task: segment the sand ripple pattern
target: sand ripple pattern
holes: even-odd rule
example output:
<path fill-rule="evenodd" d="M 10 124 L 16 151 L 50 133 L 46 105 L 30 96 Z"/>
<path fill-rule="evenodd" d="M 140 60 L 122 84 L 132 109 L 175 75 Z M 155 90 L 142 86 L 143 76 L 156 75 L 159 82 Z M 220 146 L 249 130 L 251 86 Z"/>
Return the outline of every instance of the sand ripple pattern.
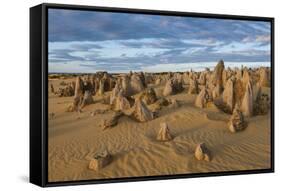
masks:
<path fill-rule="evenodd" d="M 115 178 L 122 177 L 179 174 L 253 169 L 270 168 L 270 115 L 259 116 L 248 119 L 249 125 L 245 131 L 233 134 L 228 131 L 226 119 L 230 116 L 216 111 L 206 109 L 201 110 L 193 106 L 194 98 L 190 100 L 185 93 L 172 96 L 182 102 L 180 108 L 164 108 L 159 113 L 159 117 L 149 122 L 143 123 L 138 123 L 127 117 L 122 117 L 116 127 L 103 131 L 99 126 L 100 122 L 109 116 L 111 112 L 95 116 L 90 116 L 90 111 L 105 107 L 103 104 L 97 103 L 87 107 L 78 120 L 77 114 L 63 112 L 64 103 L 52 108 L 57 115 L 49 124 L 49 144 L 48 159 L 49 181 L 83 180 L 88 179 Z M 97 172 L 92 171 L 88 169 L 89 157 L 101 149 L 107 149 L 113 156 L 113 161 L 109 165 Z M 197 161 L 193 155 L 196 144 L 205 142 L 211 151 L 211 162 Z M 160 127 L 160 122 L 167 122 L 170 127 L 170 131 L 174 139 L 169 142 L 158 142 L 154 140 Z M 62 102 L 60 99 L 56 102 Z"/>

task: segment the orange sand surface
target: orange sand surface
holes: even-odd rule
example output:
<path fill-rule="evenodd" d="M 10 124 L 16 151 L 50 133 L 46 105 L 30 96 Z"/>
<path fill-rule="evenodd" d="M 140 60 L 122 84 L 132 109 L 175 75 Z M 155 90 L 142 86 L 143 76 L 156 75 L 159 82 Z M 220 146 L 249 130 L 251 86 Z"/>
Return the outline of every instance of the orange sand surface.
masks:
<path fill-rule="evenodd" d="M 246 130 L 236 133 L 231 133 L 228 129 L 227 123 L 231 115 L 222 112 L 214 106 L 202 109 L 193 106 L 197 95 L 188 95 L 186 88 L 183 92 L 167 97 L 178 99 L 180 107 L 163 107 L 158 113 L 156 118 L 148 122 L 140 123 L 127 116 L 122 116 L 117 125 L 109 129 L 103 130 L 100 126 L 103 120 L 114 114 L 111 110 L 91 117 L 91 113 L 97 109 L 108 109 L 108 105 L 101 103 L 102 96 L 93 96 L 94 103 L 85 107 L 82 113 L 72 112 L 66 112 L 66 108 L 72 103 L 74 97 L 59 97 L 49 93 L 49 114 L 54 113 L 53 117 L 49 119 L 48 138 L 48 178 L 49 182 L 62 181 L 96 179 L 128 177 L 196 173 L 270 168 L 270 114 L 245 118 L 248 124 Z M 101 149 L 106 149 L 113 157 L 112 162 L 97 172 L 88 168 L 90 157 Z M 197 161 L 194 156 L 194 148 L 201 142 L 205 142 L 211 152 L 211 161 Z M 174 139 L 167 142 L 155 141 L 162 122 L 166 122 Z M 153 85 L 148 85 L 154 88 L 158 97 L 162 96 L 164 85 Z M 57 88 L 62 80 L 52 79 L 51 83 Z M 152 104 L 148 106 L 152 111 L 156 107 Z M 76 80 L 72 79 L 63 79 L 67 82 Z M 270 91 L 264 87 L 263 91 Z"/>

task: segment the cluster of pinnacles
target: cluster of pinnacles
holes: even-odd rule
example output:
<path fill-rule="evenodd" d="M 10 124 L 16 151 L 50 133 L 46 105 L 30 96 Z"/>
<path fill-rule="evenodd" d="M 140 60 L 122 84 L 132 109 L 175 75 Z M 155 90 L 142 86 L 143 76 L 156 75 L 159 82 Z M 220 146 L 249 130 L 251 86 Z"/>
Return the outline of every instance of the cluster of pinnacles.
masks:
<path fill-rule="evenodd" d="M 51 92 L 60 96 L 73 96 L 73 102 L 67 109 L 68 112 L 82 112 L 83 108 L 96 102 L 93 97 L 100 96 L 107 100 L 103 102 L 108 105 L 113 114 L 101 124 L 103 130 L 117 126 L 120 118 L 124 116 L 131 118 L 137 122 L 144 123 L 153 120 L 157 117 L 157 111 L 164 107 L 169 106 L 176 108 L 180 107 L 180 102 L 175 99 L 171 99 L 168 97 L 180 93 L 191 94 L 195 99 L 194 106 L 203 110 L 210 106 L 215 107 L 229 115 L 229 120 L 226 126 L 230 132 L 235 133 L 244 130 L 247 126 L 247 119 L 256 115 L 262 115 L 268 113 L 270 106 L 270 96 L 263 91 L 263 87 L 270 87 L 270 69 L 265 67 L 254 69 L 244 67 L 238 68 L 225 68 L 224 61 L 220 60 L 215 67 L 213 71 L 209 69 L 199 72 L 192 71 L 188 72 L 164 73 L 151 74 L 142 72 L 116 75 L 109 74 L 105 72 L 99 72 L 93 75 L 77 76 L 75 82 L 66 83 L 57 92 L 51 84 Z M 109 164 L 112 158 L 108 152 L 104 151 L 94 156 L 90 162 L 89 168 L 93 170 L 98 170 Z M 160 142 L 166 142 L 173 141 L 174 137 L 166 121 L 160 123 L 160 128 L 158 133 L 154 139 Z M 194 149 L 194 155 L 197 160 L 211 161 L 211 157 L 210 152 L 205 143 L 200 143 Z M 161 85 L 164 87 L 159 94 L 154 88 Z M 154 105 L 153 110 L 151 105 Z"/>

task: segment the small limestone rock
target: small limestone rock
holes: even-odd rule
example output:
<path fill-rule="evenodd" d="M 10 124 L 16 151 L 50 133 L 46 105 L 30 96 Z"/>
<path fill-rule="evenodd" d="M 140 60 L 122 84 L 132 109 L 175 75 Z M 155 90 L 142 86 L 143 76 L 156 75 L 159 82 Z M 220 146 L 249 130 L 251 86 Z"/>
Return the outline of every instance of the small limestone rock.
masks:
<path fill-rule="evenodd" d="M 179 101 L 175 99 L 172 99 L 168 102 L 170 103 L 169 107 L 172 108 L 176 108 L 180 107 L 180 105 Z"/>
<path fill-rule="evenodd" d="M 74 112 L 75 110 L 74 105 L 73 104 L 69 105 L 66 109 L 66 112 Z"/>
<path fill-rule="evenodd" d="M 270 109 L 270 99 L 268 95 L 266 94 L 264 94 L 260 92 L 259 93 L 257 96 L 257 98 L 254 104 L 254 114 L 257 115 L 266 115 Z"/>
<path fill-rule="evenodd" d="M 115 112 L 115 113 L 110 119 L 106 120 L 103 121 L 101 125 L 103 130 L 107 130 L 105 129 L 116 126 L 118 123 L 119 118 L 123 115 L 122 114 L 121 112 Z"/>
<path fill-rule="evenodd" d="M 51 87 L 51 93 L 55 93 L 54 87 L 52 83 L 50 87 Z"/>
<path fill-rule="evenodd" d="M 208 150 L 205 144 L 206 143 L 202 143 L 198 144 L 195 150 L 195 158 L 198 160 L 202 160 L 209 161 L 211 160 L 209 151 Z"/>
<path fill-rule="evenodd" d="M 89 169 L 92 170 L 97 171 L 103 168 L 111 162 L 111 158 L 112 158 L 110 154 L 106 151 L 104 151 L 95 155 L 94 156 L 90 161 L 89 164 Z"/>
<path fill-rule="evenodd" d="M 58 95 L 60 97 L 70 97 L 74 95 L 74 89 L 72 85 L 73 84 L 69 84 L 65 86 L 66 87 L 61 88 L 60 87 L 56 93 L 56 95 Z"/>

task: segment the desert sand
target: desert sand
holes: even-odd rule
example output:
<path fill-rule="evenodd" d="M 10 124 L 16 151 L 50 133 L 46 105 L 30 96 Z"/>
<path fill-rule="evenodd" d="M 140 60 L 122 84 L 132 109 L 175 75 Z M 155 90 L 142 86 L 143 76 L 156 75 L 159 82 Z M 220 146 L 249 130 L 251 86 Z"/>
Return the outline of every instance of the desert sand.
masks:
<path fill-rule="evenodd" d="M 75 75 L 49 74 L 49 101 L 48 105 L 49 115 L 48 140 L 48 178 L 49 182 L 143 176 L 165 175 L 259 169 L 270 168 L 270 137 L 271 133 L 270 116 L 270 107 L 256 112 L 255 86 L 259 86 L 259 96 L 270 97 L 270 81 L 269 76 L 270 69 L 266 68 L 248 69 L 234 69 L 218 68 L 214 71 L 210 71 L 154 74 L 144 74 L 145 80 L 144 87 L 136 86 L 135 90 L 141 89 L 127 95 L 122 84 L 126 79 L 118 83 L 119 75 L 110 75 L 115 83 L 110 91 L 93 89 L 90 96 L 82 107 L 73 106 L 75 96 L 86 97 L 85 92 L 77 90 L 77 77 L 85 78 L 84 74 Z M 89 163 L 96 154 L 105 150 L 111 155 L 111 161 L 98 170 L 89 169 Z M 194 155 L 196 147 L 203 142 L 210 152 L 208 160 L 198 160 Z M 233 82 L 226 82 L 232 78 L 236 84 L 238 79 L 246 79 L 241 83 L 243 94 L 238 102 L 237 89 L 226 88 Z M 150 99 L 142 99 L 141 93 L 152 87 L 156 95 L 156 100 Z M 76 82 L 74 89 L 69 95 L 59 95 L 58 90 Z M 106 128 L 105 121 L 116 115 L 117 110 L 122 113 Z M 178 79 L 177 82 L 171 82 L 174 87 L 170 91 L 169 80 Z M 165 104 L 159 104 L 161 98 L 165 98 L 169 103 Z M 163 123 L 168 127 L 168 132 L 164 129 L 159 132 Z M 123 92 L 118 94 L 119 90 L 113 88 L 118 86 L 115 84 L 119 84 Z M 224 105 L 219 107 L 220 100 L 226 100 Z M 138 74 L 127 74 L 133 82 L 133 76 Z M 157 136 L 164 137 L 160 141 Z M 250 94 L 246 96 L 249 87 Z M 206 88 L 205 94 L 201 89 Z M 208 98 L 204 95 L 210 93 Z M 232 117 L 232 112 L 237 115 Z M 143 104 L 144 108 L 139 108 Z"/>

